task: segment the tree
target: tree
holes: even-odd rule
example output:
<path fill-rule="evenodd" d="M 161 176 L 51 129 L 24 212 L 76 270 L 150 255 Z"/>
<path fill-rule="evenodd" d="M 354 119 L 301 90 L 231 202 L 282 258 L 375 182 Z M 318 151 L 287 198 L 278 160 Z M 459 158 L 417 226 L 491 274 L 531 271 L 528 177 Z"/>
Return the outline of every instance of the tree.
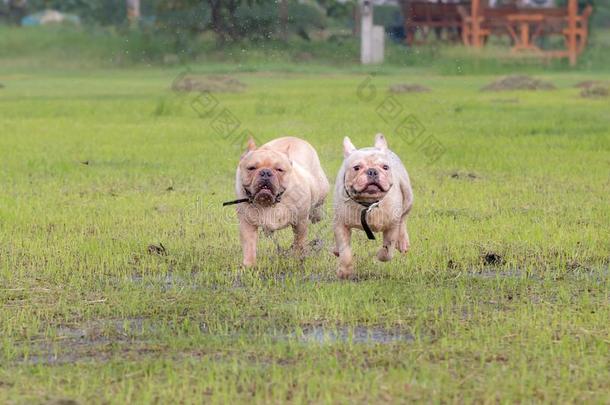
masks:
<path fill-rule="evenodd" d="M 8 14 L 11 20 L 17 25 L 21 25 L 21 20 L 25 15 L 28 4 L 27 0 L 7 0 L 8 10 Z"/>
<path fill-rule="evenodd" d="M 289 16 L 288 11 L 288 0 L 279 0 L 279 9 L 280 31 L 280 36 L 283 41 L 286 41 L 288 37 L 288 20 Z"/>
<path fill-rule="evenodd" d="M 159 16 L 172 16 L 169 18 L 165 18 L 161 25 L 164 25 L 167 30 L 173 33 L 180 32 L 189 32 L 193 33 L 200 32 L 207 29 L 211 29 L 216 35 L 220 43 L 225 42 L 227 39 L 236 40 L 243 36 L 243 31 L 238 23 L 236 14 L 240 7 L 250 7 L 260 4 L 271 4 L 276 2 L 273 0 L 161 0 L 158 7 L 158 12 Z M 200 18 L 193 18 L 197 16 Z"/>

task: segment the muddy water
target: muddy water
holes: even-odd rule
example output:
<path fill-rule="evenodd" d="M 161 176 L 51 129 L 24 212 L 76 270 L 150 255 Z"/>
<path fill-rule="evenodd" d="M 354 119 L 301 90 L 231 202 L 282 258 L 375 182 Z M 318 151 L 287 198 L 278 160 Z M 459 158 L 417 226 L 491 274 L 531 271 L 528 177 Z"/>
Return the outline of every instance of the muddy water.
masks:
<path fill-rule="evenodd" d="M 359 326 L 351 327 L 341 326 L 343 327 L 333 327 L 315 326 L 304 329 L 302 332 L 295 332 L 290 337 L 306 344 L 326 344 L 341 343 L 364 344 L 386 344 L 411 342 L 415 339 L 413 335 L 405 331 L 389 330 L 380 328 Z"/>

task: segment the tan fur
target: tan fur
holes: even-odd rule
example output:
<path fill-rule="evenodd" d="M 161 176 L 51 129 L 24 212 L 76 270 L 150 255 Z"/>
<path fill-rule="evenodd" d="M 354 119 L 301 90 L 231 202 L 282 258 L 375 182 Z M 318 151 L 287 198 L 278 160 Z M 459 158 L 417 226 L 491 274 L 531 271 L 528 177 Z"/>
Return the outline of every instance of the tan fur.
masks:
<path fill-rule="evenodd" d="M 364 207 L 355 201 L 371 203 L 379 200 L 379 205 L 371 210 L 367 216 L 367 222 L 373 231 L 383 233 L 383 244 L 376 256 L 381 261 L 390 261 L 395 247 L 401 252 L 407 252 L 410 246 L 406 225 L 406 218 L 413 204 L 413 194 L 408 174 L 398 156 L 388 149 L 387 143 L 382 134 L 377 134 L 374 148 L 356 149 L 347 136 L 344 141 L 344 153 L 345 159 L 337 177 L 334 201 L 334 215 L 335 247 L 334 252 L 339 258 L 339 267 L 337 273 L 340 278 L 349 278 L 353 273 L 353 260 L 351 248 L 351 232 L 352 228 L 361 229 L 360 214 Z M 367 174 L 368 169 L 373 169 L 378 175 L 374 183 Z"/>
<path fill-rule="evenodd" d="M 249 194 L 254 197 L 254 202 L 238 204 L 237 209 L 240 225 L 240 236 L 243 252 L 243 266 L 253 266 L 256 262 L 256 247 L 259 227 L 268 233 L 291 226 L 295 236 L 293 246 L 295 253 L 302 254 L 305 246 L 308 223 L 320 221 L 324 202 L 329 189 L 329 184 L 321 166 L 315 149 L 307 142 L 295 137 L 283 137 L 271 141 L 257 149 L 252 139 L 248 144 L 248 149 L 239 162 L 236 175 L 236 192 L 238 198 L 247 198 Z M 278 203 L 274 201 L 280 193 L 282 197 Z"/>

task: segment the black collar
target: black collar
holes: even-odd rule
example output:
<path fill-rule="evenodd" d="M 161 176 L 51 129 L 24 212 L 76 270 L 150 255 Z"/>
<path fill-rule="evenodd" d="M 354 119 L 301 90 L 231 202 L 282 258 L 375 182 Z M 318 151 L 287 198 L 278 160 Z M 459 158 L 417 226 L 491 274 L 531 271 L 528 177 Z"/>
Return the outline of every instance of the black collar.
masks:
<path fill-rule="evenodd" d="M 250 204 L 254 204 L 254 197 L 251 192 L 244 188 L 244 190 L 245 194 L 246 192 L 247 198 L 243 198 L 225 202 L 223 202 L 222 207 L 226 206 L 243 203 L 246 202 Z M 277 194 L 275 198 L 274 205 L 280 202 L 285 190 L 284 190 Z"/>
<path fill-rule="evenodd" d="M 373 232 L 368 224 L 366 217 L 369 212 L 373 209 L 378 206 L 381 200 L 379 200 L 372 202 L 363 202 L 355 200 L 351 195 L 346 187 L 344 181 L 344 190 L 348 198 L 354 202 L 364 207 L 360 213 L 360 219 L 361 225 L 369 240 L 376 240 L 375 236 Z"/>

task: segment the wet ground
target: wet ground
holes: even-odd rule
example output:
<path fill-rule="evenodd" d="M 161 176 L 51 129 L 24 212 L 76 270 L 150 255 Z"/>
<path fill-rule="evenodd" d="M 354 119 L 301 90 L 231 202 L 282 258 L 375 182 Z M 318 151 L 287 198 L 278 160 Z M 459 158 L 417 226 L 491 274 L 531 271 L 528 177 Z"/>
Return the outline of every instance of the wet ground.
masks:
<path fill-rule="evenodd" d="M 117 355 L 137 358 L 143 355 L 162 355 L 166 349 L 167 336 L 178 335 L 183 331 L 180 322 L 141 317 L 128 317 L 120 319 L 100 319 L 71 324 L 49 325 L 45 334 L 20 343 L 22 354 L 14 359 L 13 364 L 61 364 L 91 361 L 107 361 Z M 225 340 L 247 339 L 252 340 L 260 339 L 309 345 L 332 345 L 336 344 L 377 345 L 401 344 L 413 342 L 416 338 L 407 327 L 395 328 L 361 324 L 343 325 L 305 325 L 291 329 L 262 331 L 249 333 L 210 334 L 204 321 L 194 326 L 198 334 Z M 133 276 L 127 281 L 137 287 L 160 288 L 164 291 L 172 289 L 185 289 L 209 291 L 211 287 L 199 284 L 186 277 L 167 274 L 160 277 Z M 456 278 L 466 278 L 483 281 L 504 280 L 529 280 L 537 284 L 546 280 L 540 276 L 520 269 L 500 269 L 489 266 L 480 270 L 457 273 Z M 606 282 L 610 274 L 608 267 L 593 271 L 581 270 L 567 275 L 568 279 Z M 337 282 L 333 276 L 305 275 L 297 278 L 297 283 Z M 507 310 L 506 304 L 500 300 L 513 301 L 513 295 L 506 297 L 491 297 L 484 305 L 500 310 Z M 295 275 L 278 274 L 271 276 L 261 275 L 261 280 L 282 283 L 295 280 Z M 467 319 L 473 315 L 467 308 L 454 310 L 456 316 Z M 526 299 L 535 306 L 543 301 L 538 295 L 530 294 Z M 232 288 L 242 290 L 247 287 L 237 278 Z M 180 355 L 190 356 L 187 351 Z"/>

